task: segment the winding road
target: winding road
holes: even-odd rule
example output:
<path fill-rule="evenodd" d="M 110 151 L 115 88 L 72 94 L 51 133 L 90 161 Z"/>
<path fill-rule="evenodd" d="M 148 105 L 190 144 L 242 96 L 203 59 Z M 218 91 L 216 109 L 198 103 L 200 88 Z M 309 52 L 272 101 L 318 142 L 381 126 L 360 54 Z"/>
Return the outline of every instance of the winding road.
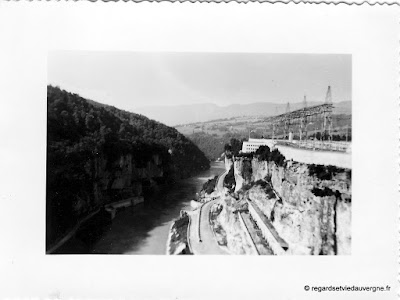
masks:
<path fill-rule="evenodd" d="M 197 210 L 191 213 L 190 217 L 191 219 L 189 230 L 189 241 L 193 254 L 198 255 L 224 255 L 229 254 L 219 246 L 209 222 L 210 210 L 212 205 L 216 203 L 218 199 L 215 199 L 204 204 Z M 217 182 L 217 191 L 221 196 L 223 192 L 223 182 L 226 175 L 228 171 L 226 171 L 220 175 Z"/>

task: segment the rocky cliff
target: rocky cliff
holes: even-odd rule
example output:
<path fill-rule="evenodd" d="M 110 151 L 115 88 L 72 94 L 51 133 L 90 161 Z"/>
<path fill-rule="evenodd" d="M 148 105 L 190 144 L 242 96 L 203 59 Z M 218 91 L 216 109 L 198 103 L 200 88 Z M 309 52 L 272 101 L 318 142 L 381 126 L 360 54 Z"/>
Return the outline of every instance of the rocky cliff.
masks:
<path fill-rule="evenodd" d="M 234 176 L 236 184 L 235 188 L 235 192 L 239 191 L 243 186 L 251 183 L 252 181 L 252 165 L 251 161 L 247 158 L 240 158 L 242 159 L 238 159 L 234 160 L 233 164 L 234 172 Z"/>
<path fill-rule="evenodd" d="M 143 165 L 138 163 L 131 154 L 122 155 L 112 162 L 108 161 L 104 155 L 86 161 L 85 170 L 88 177 L 93 178 L 91 195 L 82 195 L 82 198 L 78 194 L 73 203 L 76 215 L 81 215 L 97 206 L 110 202 L 121 200 L 137 196 L 143 196 L 143 188 L 149 186 L 155 185 L 156 181 L 160 181 L 164 179 L 164 171 L 168 166 L 165 165 L 158 155 L 153 155 L 150 160 Z M 89 200 L 92 195 L 93 199 Z"/>
<path fill-rule="evenodd" d="M 315 255 L 350 254 L 351 248 L 351 170 L 331 167 L 326 168 L 321 166 L 309 165 L 288 161 L 282 166 L 278 166 L 273 162 L 241 157 L 233 161 L 236 184 L 235 192 L 246 190 L 245 197 L 255 203 L 272 223 L 278 233 L 289 245 L 289 254 L 311 254 Z M 259 183 L 263 181 L 270 183 L 271 188 Z"/>
<path fill-rule="evenodd" d="M 88 159 L 80 166 L 75 166 L 73 172 L 62 163 L 57 166 L 53 165 L 51 172 L 52 176 L 48 176 L 47 181 L 47 195 L 48 199 L 47 208 L 47 232 L 48 241 L 50 242 L 55 240 L 78 221 L 94 211 L 101 208 L 106 204 L 134 197 L 143 196 L 148 191 L 156 188 L 157 184 L 165 182 L 170 179 L 166 176 L 170 169 L 170 165 L 158 155 L 154 153 L 147 162 L 139 161 L 131 154 L 122 154 L 115 158 L 111 158 L 103 154 Z M 48 162 L 52 162 L 51 158 Z"/>

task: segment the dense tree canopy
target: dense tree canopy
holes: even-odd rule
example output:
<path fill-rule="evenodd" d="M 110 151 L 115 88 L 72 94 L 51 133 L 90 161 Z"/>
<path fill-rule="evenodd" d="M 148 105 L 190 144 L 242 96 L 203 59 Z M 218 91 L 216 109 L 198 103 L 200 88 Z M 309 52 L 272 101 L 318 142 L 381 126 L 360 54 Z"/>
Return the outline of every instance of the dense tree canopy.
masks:
<path fill-rule="evenodd" d="M 139 157 L 138 162 L 145 162 L 154 152 L 168 158 L 168 152 L 172 153 L 173 162 L 180 170 L 188 175 L 197 170 L 206 168 L 210 165 L 203 153 L 188 139 L 175 129 L 137 114 L 132 113 L 91 101 L 85 99 L 49 85 L 48 90 L 48 144 L 51 155 L 53 151 L 61 151 L 67 154 L 78 153 L 88 156 L 97 155 L 101 152 L 111 157 L 117 157 L 124 153 L 134 153 L 135 157 Z"/>
<path fill-rule="evenodd" d="M 235 138 L 231 138 L 229 142 L 225 144 L 224 149 L 227 156 L 227 157 L 231 157 L 232 155 L 236 157 L 240 155 L 241 153 L 242 146 L 244 139 L 238 140 L 240 139 Z"/>

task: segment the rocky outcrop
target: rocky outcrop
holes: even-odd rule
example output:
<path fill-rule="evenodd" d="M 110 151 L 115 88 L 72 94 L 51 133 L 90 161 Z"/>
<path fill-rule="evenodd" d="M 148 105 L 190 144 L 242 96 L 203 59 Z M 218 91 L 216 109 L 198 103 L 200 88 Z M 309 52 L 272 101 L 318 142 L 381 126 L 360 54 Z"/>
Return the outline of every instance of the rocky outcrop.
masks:
<path fill-rule="evenodd" d="M 278 167 L 274 162 L 260 161 L 256 158 L 249 160 L 245 158 L 236 158 L 234 162 L 234 168 L 237 192 L 245 185 L 251 183 L 251 188 L 248 187 L 244 196 L 255 203 L 272 223 L 278 233 L 289 245 L 289 253 L 296 254 L 330 255 L 335 254 L 350 254 L 351 244 L 351 185 L 350 170 L 344 169 L 336 170 L 329 179 L 322 179 L 314 175 L 310 175 L 309 166 L 305 164 L 289 161 L 282 167 Z M 270 186 L 263 186 L 254 183 L 261 180 L 270 182 Z M 251 168 L 247 168 L 246 164 L 251 164 Z M 246 174 L 251 170 L 251 175 Z"/>
<path fill-rule="evenodd" d="M 189 224 L 189 217 L 186 211 L 181 211 L 180 217 L 173 222 L 170 229 L 168 238 L 167 243 L 167 255 L 175 255 L 188 254 L 192 254 L 190 249 L 189 244 L 187 237 L 188 228 Z"/>
<path fill-rule="evenodd" d="M 267 191 L 259 185 L 256 185 L 253 187 L 248 191 L 247 198 L 254 202 L 263 212 L 266 216 L 270 219 L 275 206 L 278 199 L 272 191 Z"/>
<path fill-rule="evenodd" d="M 155 184 L 155 179 L 164 177 L 164 167 L 162 161 L 158 155 L 153 155 L 150 161 L 143 165 L 138 165 L 136 159 L 130 154 L 120 156 L 120 157 L 112 162 L 108 160 L 105 156 L 100 156 L 88 161 L 85 165 L 85 170 L 88 177 L 92 178 L 93 190 L 85 197 L 77 195 L 74 204 L 75 214 L 79 216 L 94 208 L 106 203 L 143 195 L 143 186 Z"/>
<path fill-rule="evenodd" d="M 270 171 L 268 166 L 268 162 L 266 161 L 262 161 L 254 160 L 255 159 L 251 160 L 252 172 L 252 181 L 256 181 L 265 179 L 266 177 L 270 175 Z"/>
<path fill-rule="evenodd" d="M 347 255 L 351 254 L 351 198 L 347 197 L 343 197 L 345 198 L 340 201 L 336 201 L 336 213 L 335 217 L 336 225 L 336 246 L 337 254 L 342 255 Z"/>
<path fill-rule="evenodd" d="M 251 160 L 244 158 L 235 159 L 233 162 L 234 171 L 235 183 L 236 181 L 235 192 L 236 192 L 241 189 L 244 185 L 250 184 L 252 180 L 252 164 Z"/>
<path fill-rule="evenodd" d="M 222 209 L 220 213 L 217 218 L 218 223 L 221 224 L 226 236 L 226 246 L 228 250 L 231 254 L 245 254 L 252 253 L 252 246 L 249 242 L 243 229 L 240 222 L 238 213 L 236 213 L 237 208 L 235 208 L 235 204 L 236 200 L 231 197 L 227 196 L 224 200 L 221 205 Z"/>
<path fill-rule="evenodd" d="M 225 155 L 224 161 L 225 163 L 225 167 L 226 171 L 229 171 L 233 165 L 233 162 L 231 158 L 229 158 Z"/>

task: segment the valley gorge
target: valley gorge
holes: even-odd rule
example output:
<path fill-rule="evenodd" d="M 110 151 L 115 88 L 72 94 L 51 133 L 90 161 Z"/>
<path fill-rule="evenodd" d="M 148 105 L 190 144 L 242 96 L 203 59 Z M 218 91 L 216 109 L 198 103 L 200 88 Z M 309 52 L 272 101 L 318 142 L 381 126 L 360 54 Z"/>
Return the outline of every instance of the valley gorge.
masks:
<path fill-rule="evenodd" d="M 48 86 L 47 152 L 46 247 L 48 251 L 65 239 L 85 223 L 88 227 L 82 237 L 92 244 L 102 233 L 102 227 L 110 223 L 111 217 L 107 210 L 113 203 L 128 202 L 128 205 L 146 201 L 152 193 L 164 186 L 171 186 L 176 182 L 192 176 L 209 168 L 209 161 L 199 149 L 189 140 L 172 128 L 142 116 L 124 111 L 92 101 L 62 90 L 57 87 Z M 87 225 L 88 219 L 92 220 L 93 225 Z"/>

